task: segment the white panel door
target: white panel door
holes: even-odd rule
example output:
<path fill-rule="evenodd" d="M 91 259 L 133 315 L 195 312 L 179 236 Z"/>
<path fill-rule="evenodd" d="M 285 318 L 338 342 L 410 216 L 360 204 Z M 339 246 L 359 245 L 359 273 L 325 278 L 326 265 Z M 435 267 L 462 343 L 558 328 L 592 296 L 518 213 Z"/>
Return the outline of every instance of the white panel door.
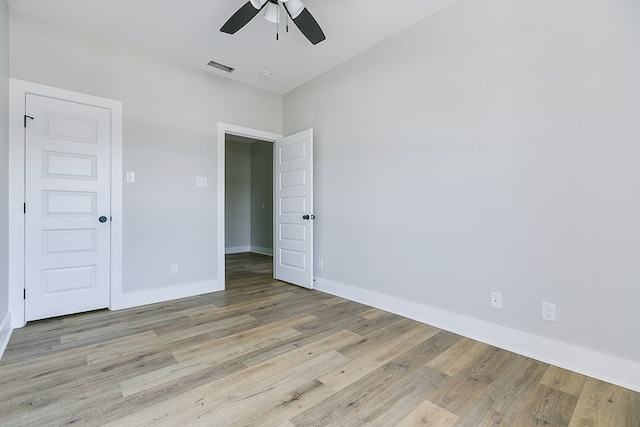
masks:
<path fill-rule="evenodd" d="M 313 288 L 313 130 L 309 129 L 276 141 L 275 172 L 275 196 L 276 204 L 274 238 L 275 236 L 274 278 L 308 288 Z"/>
<path fill-rule="evenodd" d="M 27 95 L 25 123 L 26 127 L 25 227 L 25 314 L 27 321 L 109 307 L 110 283 L 110 166 L 111 125 L 110 110 L 36 95 Z"/>

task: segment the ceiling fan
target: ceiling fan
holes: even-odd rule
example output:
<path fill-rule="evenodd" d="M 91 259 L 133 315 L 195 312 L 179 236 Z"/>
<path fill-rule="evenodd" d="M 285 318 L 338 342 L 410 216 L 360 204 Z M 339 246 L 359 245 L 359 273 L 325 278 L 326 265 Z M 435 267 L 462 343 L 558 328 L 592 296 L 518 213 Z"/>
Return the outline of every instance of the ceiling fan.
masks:
<path fill-rule="evenodd" d="M 301 0 L 249 0 L 237 11 L 227 21 L 219 31 L 230 34 L 234 34 L 242 28 L 258 14 L 266 6 L 265 19 L 271 22 L 279 24 L 279 6 L 282 5 L 288 15 L 303 34 L 314 46 L 327 38 L 317 22 L 308 10 Z"/>

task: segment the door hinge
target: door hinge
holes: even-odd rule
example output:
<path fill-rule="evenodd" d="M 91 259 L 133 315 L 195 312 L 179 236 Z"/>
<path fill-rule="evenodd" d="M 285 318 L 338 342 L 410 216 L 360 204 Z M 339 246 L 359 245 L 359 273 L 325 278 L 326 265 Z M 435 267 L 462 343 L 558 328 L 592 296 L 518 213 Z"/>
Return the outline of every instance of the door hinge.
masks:
<path fill-rule="evenodd" d="M 27 288 L 23 289 L 23 299 L 26 300 L 26 289 Z"/>
<path fill-rule="evenodd" d="M 24 115 L 24 126 L 26 129 L 27 125 L 27 119 L 29 119 L 33 120 L 35 118 L 33 117 L 28 115 Z"/>
<path fill-rule="evenodd" d="M 26 215 L 26 203 L 27 202 L 23 203 L 23 211 Z"/>

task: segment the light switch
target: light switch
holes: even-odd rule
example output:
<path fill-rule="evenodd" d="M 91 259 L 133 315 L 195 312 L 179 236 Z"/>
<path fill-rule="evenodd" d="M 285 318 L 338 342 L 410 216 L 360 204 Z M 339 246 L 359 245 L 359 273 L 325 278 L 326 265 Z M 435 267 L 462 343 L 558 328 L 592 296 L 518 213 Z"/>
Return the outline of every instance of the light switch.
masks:
<path fill-rule="evenodd" d="M 131 171 L 127 171 L 126 174 L 126 179 L 127 183 L 134 183 L 135 181 L 135 172 Z"/>
<path fill-rule="evenodd" d="M 207 177 L 197 177 L 196 184 L 197 187 L 207 187 Z"/>

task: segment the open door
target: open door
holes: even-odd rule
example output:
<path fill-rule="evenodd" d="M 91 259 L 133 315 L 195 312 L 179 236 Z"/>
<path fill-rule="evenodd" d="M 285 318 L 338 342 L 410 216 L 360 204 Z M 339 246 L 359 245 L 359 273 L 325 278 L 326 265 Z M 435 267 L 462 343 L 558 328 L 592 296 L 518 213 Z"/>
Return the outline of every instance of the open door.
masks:
<path fill-rule="evenodd" d="M 274 255 L 274 277 L 279 280 L 312 289 L 313 287 L 313 130 L 309 129 L 275 141 L 274 174 L 275 200 L 274 231 L 275 248 Z"/>

